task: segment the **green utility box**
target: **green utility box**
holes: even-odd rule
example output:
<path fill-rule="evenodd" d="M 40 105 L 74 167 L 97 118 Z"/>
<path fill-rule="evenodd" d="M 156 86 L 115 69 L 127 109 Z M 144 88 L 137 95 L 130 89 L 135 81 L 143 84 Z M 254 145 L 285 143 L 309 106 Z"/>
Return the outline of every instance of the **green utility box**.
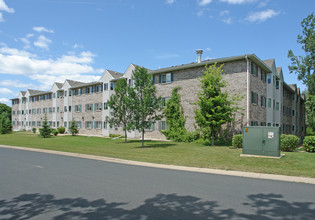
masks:
<path fill-rule="evenodd" d="M 243 154 L 254 155 L 268 156 L 275 157 L 280 157 L 280 128 L 278 127 L 248 126 L 244 127 L 243 128 Z"/>

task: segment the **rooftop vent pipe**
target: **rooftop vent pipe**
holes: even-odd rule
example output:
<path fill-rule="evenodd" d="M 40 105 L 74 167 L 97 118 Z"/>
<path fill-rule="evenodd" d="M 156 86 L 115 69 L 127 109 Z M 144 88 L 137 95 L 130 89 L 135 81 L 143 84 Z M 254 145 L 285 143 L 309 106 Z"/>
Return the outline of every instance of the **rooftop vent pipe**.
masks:
<path fill-rule="evenodd" d="M 202 56 L 203 50 L 202 49 L 198 49 L 197 48 L 196 53 L 198 57 L 197 56 L 197 61 L 199 64 L 202 60 Z"/>

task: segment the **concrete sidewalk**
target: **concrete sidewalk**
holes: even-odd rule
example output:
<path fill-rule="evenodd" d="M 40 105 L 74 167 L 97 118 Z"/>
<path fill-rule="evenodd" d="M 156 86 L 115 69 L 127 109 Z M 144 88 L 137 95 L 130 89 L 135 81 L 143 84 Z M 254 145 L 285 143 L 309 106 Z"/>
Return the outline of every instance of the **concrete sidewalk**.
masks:
<path fill-rule="evenodd" d="M 166 169 L 186 171 L 204 173 L 224 175 L 243 177 L 252 178 L 274 180 L 292 182 L 302 183 L 315 184 L 315 178 L 300 177 L 280 175 L 268 174 L 248 172 L 236 171 L 231 171 L 215 169 L 204 168 L 190 167 L 171 165 L 158 164 L 146 162 L 142 162 L 113 158 L 98 156 L 75 153 L 64 152 L 48 150 L 31 148 L 11 146 L 4 145 L 0 145 L 1 148 L 5 148 L 37 152 L 53 154 L 67 156 L 83 158 L 116 163 L 132 165 L 137 166 L 141 166 L 159 168 Z"/>

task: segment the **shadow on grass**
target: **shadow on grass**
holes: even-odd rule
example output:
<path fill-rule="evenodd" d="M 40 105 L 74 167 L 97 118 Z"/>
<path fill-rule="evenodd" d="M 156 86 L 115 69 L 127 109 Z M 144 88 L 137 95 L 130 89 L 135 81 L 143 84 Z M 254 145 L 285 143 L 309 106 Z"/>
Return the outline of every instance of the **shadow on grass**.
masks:
<path fill-rule="evenodd" d="M 169 142 L 154 141 L 150 140 L 145 140 L 144 143 L 144 147 L 140 146 L 142 145 L 142 140 L 127 140 L 127 143 L 123 142 L 125 141 L 123 140 L 120 141 L 115 143 L 116 144 L 138 144 L 139 146 L 132 147 L 135 148 L 165 148 L 173 146 L 177 145 L 176 144 Z"/>
<path fill-rule="evenodd" d="M 180 196 L 176 194 L 158 194 L 151 198 L 147 198 L 141 205 L 132 209 L 126 209 L 122 206 L 129 204 L 124 202 L 113 202 L 100 199 L 90 201 L 84 198 L 63 198 L 57 199 L 54 195 L 34 193 L 36 194 L 24 194 L 14 198 L 5 200 L 0 200 L 0 219 L 13 219 L 17 220 L 37 218 L 38 219 L 52 219 L 56 220 L 71 219 L 91 219 L 95 220 L 102 219 L 129 219 L 133 220 L 144 219 L 190 219 L 197 219 L 258 219 L 268 220 L 277 219 L 314 219 L 315 214 L 315 210 L 313 209 L 314 203 L 308 202 L 289 202 L 280 194 L 252 194 L 247 197 L 248 203 L 240 204 L 242 212 L 237 211 L 233 208 L 222 208 L 217 201 L 206 201 L 200 198 L 188 195 L 184 196 Z"/>

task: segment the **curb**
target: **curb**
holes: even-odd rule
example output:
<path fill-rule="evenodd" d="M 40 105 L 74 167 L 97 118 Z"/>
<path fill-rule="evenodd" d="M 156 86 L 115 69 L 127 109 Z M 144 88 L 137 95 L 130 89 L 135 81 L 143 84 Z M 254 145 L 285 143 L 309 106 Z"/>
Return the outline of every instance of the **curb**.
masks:
<path fill-rule="evenodd" d="M 282 181 L 300 183 L 315 184 L 315 178 L 302 177 L 279 175 L 248 172 L 238 171 L 232 171 L 215 169 L 191 167 L 172 165 L 158 164 L 146 162 L 141 162 L 114 158 L 98 156 L 67 152 L 39 149 L 23 147 L 0 145 L 1 148 L 5 148 L 12 149 L 29 151 L 60 155 L 88 159 L 116 163 L 138 166 L 157 168 L 174 170 L 194 172 L 212 174 L 217 174 L 222 175 L 242 177 L 251 178 Z"/>

